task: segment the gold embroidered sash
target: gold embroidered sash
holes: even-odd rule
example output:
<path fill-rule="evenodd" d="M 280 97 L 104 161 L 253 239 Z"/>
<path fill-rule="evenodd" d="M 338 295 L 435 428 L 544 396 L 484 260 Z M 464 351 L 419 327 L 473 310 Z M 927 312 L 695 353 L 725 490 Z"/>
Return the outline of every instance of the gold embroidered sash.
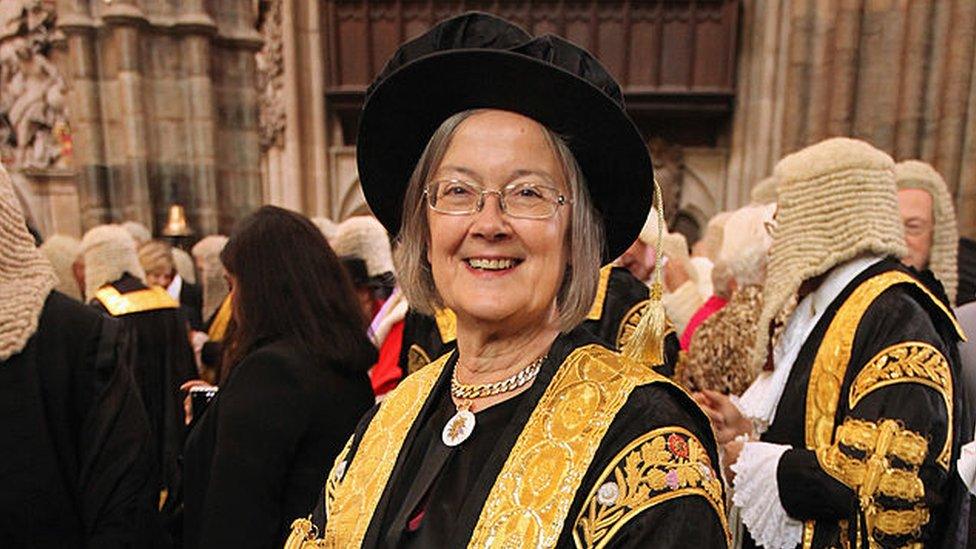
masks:
<path fill-rule="evenodd" d="M 671 382 L 650 370 L 596 345 L 590 345 L 575 350 L 563 363 L 531 415 L 507 459 L 486 501 L 468 546 L 472 548 L 503 547 L 533 548 L 554 546 L 560 535 L 571 504 L 587 469 L 610 424 L 635 387 L 656 381 Z"/>
<path fill-rule="evenodd" d="M 851 357 L 853 342 L 859 324 L 866 310 L 884 291 L 897 284 L 910 284 L 922 290 L 945 314 L 951 320 L 960 336 L 962 331 L 951 312 L 925 287 L 909 275 L 900 271 L 888 271 L 872 277 L 861 283 L 839 308 L 828 328 L 815 357 L 810 376 L 807 393 L 805 421 L 805 442 L 807 449 L 814 450 L 831 445 L 833 441 L 836 414 L 842 386 Z M 805 521 L 802 547 L 807 548 L 812 546 L 815 521 Z M 948 410 L 950 418 L 953 412 Z"/>
<path fill-rule="evenodd" d="M 408 432 L 428 397 L 441 372 L 452 353 L 448 353 L 432 363 L 404 379 L 386 398 L 367 428 L 353 459 L 335 490 L 325 531 L 325 546 L 340 548 L 360 547 L 382 494 L 387 484 Z"/>

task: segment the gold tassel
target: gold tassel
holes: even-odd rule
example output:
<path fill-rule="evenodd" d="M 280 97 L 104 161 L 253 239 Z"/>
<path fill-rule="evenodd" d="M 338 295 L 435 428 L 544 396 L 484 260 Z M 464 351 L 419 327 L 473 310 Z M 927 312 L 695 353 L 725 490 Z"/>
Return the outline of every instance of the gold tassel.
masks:
<path fill-rule="evenodd" d="M 626 357 L 648 366 L 655 366 L 664 363 L 664 333 L 666 322 L 665 312 L 661 296 L 662 289 L 660 283 L 656 281 L 652 285 L 650 299 L 631 337 L 624 346 L 621 352 Z"/>
<path fill-rule="evenodd" d="M 284 545 L 284 549 L 304 549 L 314 547 L 324 547 L 324 541 L 316 539 L 317 533 L 317 528 L 311 521 L 311 515 L 309 518 L 301 519 L 296 519 L 292 524 L 292 529 Z"/>
<path fill-rule="evenodd" d="M 650 299 L 631 337 L 620 351 L 622 355 L 650 367 L 664 364 L 664 340 L 667 320 L 662 299 L 663 287 L 661 270 L 662 262 L 662 249 L 664 218 L 660 185 L 654 179 L 654 201 L 657 205 L 658 223 L 658 236 L 656 248 L 654 278 L 650 288 Z"/>

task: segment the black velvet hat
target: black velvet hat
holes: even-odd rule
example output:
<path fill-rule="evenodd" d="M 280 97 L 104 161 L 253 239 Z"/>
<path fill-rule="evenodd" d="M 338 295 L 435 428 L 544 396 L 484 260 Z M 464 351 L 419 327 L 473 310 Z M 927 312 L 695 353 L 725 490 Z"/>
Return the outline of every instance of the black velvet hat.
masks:
<path fill-rule="evenodd" d="M 620 88 L 602 65 L 586 51 L 552 34 L 534 38 L 521 28 L 495 16 L 475 12 L 448 19 L 399 48 L 367 91 L 360 122 L 357 149 L 359 175 L 369 207 L 392 235 L 399 232 L 404 196 L 410 177 L 431 136 L 444 120 L 456 113 L 475 108 L 491 108 L 515 112 L 531 118 L 565 138 L 583 172 L 592 202 L 602 217 L 607 242 L 602 257 L 606 263 L 623 253 L 636 240 L 652 204 L 653 172 L 645 142 L 626 113 Z"/>

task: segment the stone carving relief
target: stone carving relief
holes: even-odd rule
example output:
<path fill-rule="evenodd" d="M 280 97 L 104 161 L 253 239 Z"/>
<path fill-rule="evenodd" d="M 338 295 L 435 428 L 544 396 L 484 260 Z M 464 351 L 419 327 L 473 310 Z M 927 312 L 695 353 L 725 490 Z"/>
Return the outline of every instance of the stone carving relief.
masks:
<path fill-rule="evenodd" d="M 265 43 L 256 55 L 259 96 L 259 109 L 260 143 L 263 151 L 273 147 L 282 147 L 286 119 L 284 95 L 284 72 L 282 32 L 282 0 L 269 0 L 260 2 L 263 15 L 259 24 L 259 31 Z"/>
<path fill-rule="evenodd" d="M 670 143 L 658 137 L 650 138 L 648 146 L 651 155 L 655 178 L 661 186 L 665 218 L 669 226 L 673 227 L 673 223 L 677 217 L 681 200 L 684 172 L 684 156 L 681 146 Z"/>
<path fill-rule="evenodd" d="M 49 57 L 52 47 L 65 38 L 55 27 L 55 13 L 51 3 L 38 0 L 1 0 L 0 5 L 0 156 L 5 164 L 15 168 L 65 168 L 71 151 L 71 139 L 66 102 L 67 83 Z"/>

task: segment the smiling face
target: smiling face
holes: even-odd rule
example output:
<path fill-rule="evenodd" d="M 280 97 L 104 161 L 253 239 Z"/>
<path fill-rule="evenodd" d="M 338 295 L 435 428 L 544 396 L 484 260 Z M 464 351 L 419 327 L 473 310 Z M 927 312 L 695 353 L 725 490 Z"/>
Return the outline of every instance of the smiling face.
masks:
<path fill-rule="evenodd" d="M 460 318 L 510 328 L 556 320 L 556 298 L 568 263 L 567 236 L 571 208 L 559 207 L 553 217 L 545 219 L 518 219 L 501 212 L 498 194 L 487 194 L 481 211 L 467 215 L 449 215 L 427 208 L 430 237 L 428 256 L 435 285 L 444 304 L 456 312 Z M 557 189 L 566 196 L 570 195 L 562 167 L 541 126 L 527 117 L 504 111 L 488 110 L 471 115 L 459 125 L 431 181 L 450 179 L 462 180 L 489 190 L 499 190 L 512 183 L 533 182 Z"/>

